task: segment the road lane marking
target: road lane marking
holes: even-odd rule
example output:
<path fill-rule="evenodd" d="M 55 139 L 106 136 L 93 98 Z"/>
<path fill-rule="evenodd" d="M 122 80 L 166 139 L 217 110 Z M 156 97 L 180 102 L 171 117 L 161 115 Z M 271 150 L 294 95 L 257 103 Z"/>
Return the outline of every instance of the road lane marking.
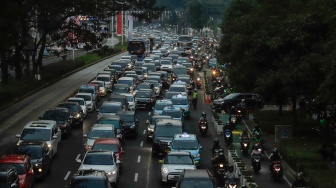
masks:
<path fill-rule="evenodd" d="M 78 154 L 76 158 L 75 159 L 75 160 L 80 159 L 78 158 L 82 155 L 80 154 Z"/>
<path fill-rule="evenodd" d="M 68 180 L 67 179 L 69 176 L 71 172 L 72 171 L 68 171 L 65 177 L 64 176 L 64 180 Z"/>
<path fill-rule="evenodd" d="M 137 182 L 138 178 L 138 173 L 135 173 L 134 182 Z"/>
<path fill-rule="evenodd" d="M 151 113 L 151 112 L 149 112 L 148 114 L 150 117 Z"/>
<path fill-rule="evenodd" d="M 138 156 L 137 162 L 140 163 L 141 157 L 142 156 Z"/>
<path fill-rule="evenodd" d="M 146 134 L 146 130 L 145 131 L 144 129 L 143 134 Z"/>
<path fill-rule="evenodd" d="M 141 141 L 140 146 L 141 147 L 143 147 L 143 141 Z"/>

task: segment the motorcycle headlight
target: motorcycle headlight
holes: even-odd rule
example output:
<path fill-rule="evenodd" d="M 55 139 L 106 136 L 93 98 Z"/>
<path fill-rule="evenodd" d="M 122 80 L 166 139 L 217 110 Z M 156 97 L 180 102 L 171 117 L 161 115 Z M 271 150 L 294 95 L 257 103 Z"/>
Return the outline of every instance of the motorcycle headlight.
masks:
<path fill-rule="evenodd" d="M 149 127 L 146 129 L 150 132 L 153 132 L 155 130 L 153 128 Z"/>
<path fill-rule="evenodd" d="M 225 166 L 223 164 L 219 164 L 219 167 L 223 168 Z"/>
<path fill-rule="evenodd" d="M 244 143 L 244 147 L 247 147 L 247 143 Z"/>
<path fill-rule="evenodd" d="M 164 174 L 168 174 L 169 170 L 168 172 L 168 168 L 164 167 L 161 169 L 163 175 Z"/>

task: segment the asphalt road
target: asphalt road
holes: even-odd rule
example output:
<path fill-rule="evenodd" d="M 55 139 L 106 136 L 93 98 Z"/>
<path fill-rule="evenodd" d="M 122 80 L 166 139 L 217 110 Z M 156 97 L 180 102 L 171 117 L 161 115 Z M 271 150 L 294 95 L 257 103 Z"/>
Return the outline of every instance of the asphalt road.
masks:
<path fill-rule="evenodd" d="M 6 110 L 1 112 L 0 117 L 0 145 L 1 149 L 0 154 L 10 153 L 13 149 L 17 140 L 14 134 L 18 134 L 26 123 L 32 120 L 37 120 L 47 108 L 58 106 L 56 105 L 67 98 L 83 84 L 87 83 L 96 76 L 97 72 L 103 70 L 111 61 L 116 60 L 127 53 L 123 53 L 75 73 L 54 84 L 49 86 L 17 103 Z M 118 186 L 128 188 L 138 187 L 145 188 L 172 187 L 172 185 L 162 186 L 160 182 L 161 175 L 160 170 L 159 158 L 153 158 L 151 155 L 151 143 L 147 142 L 145 121 L 150 118 L 151 114 L 149 111 L 137 111 L 136 115 L 140 123 L 139 130 L 139 136 L 135 139 L 127 139 L 123 147 L 125 151 L 124 160 L 124 167 L 121 173 Z M 83 133 L 87 133 L 92 125 L 96 122 L 97 111 L 88 115 L 84 122 L 83 128 L 72 130 L 72 134 L 68 139 L 63 139 L 59 147 L 59 153 L 53 161 L 51 173 L 44 181 L 36 182 L 34 188 L 57 188 L 62 187 L 67 184 L 70 178 L 78 168 L 79 164 L 75 162 L 75 158 L 82 158 L 84 153 L 83 148 L 84 141 L 82 137 Z M 211 154 L 210 149 L 215 137 L 220 138 L 222 147 L 224 145 L 223 136 L 215 134 L 214 128 L 211 125 L 206 137 L 202 137 L 198 131 L 198 120 L 204 110 L 210 118 L 210 105 L 206 104 L 203 98 L 203 89 L 200 89 L 197 110 L 191 109 L 191 116 L 190 120 L 186 120 L 186 132 L 196 134 L 203 148 L 201 152 L 201 168 L 206 168 L 212 170 L 210 158 Z M 288 187 L 285 183 L 275 184 L 268 174 L 266 163 L 263 163 L 262 173 L 256 177 L 257 182 L 262 187 Z M 109 97 L 107 96 L 98 103 L 98 106 Z"/>

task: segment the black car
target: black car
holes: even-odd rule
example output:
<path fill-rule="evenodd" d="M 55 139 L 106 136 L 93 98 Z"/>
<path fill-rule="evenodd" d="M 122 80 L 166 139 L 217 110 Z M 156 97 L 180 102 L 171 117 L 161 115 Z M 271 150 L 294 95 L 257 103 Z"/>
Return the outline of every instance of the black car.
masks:
<path fill-rule="evenodd" d="M 50 150 L 47 143 L 42 141 L 24 141 L 17 145 L 13 153 L 16 154 L 23 155 L 27 155 L 30 157 L 34 172 L 34 177 L 37 179 L 43 178 L 50 172 L 51 168 L 51 162 L 52 158 Z"/>
<path fill-rule="evenodd" d="M 71 133 L 71 127 L 72 121 L 70 112 L 68 108 L 58 107 L 54 107 L 56 108 L 51 108 L 45 111 L 45 113 L 39 118 L 42 120 L 54 120 L 56 121 L 58 126 L 62 132 L 62 136 L 66 137 L 70 135 Z"/>
<path fill-rule="evenodd" d="M 137 109 L 141 108 L 142 109 L 148 110 L 152 110 L 152 108 L 155 104 L 156 100 L 156 96 L 153 93 L 151 89 L 142 89 L 138 91 L 137 91 L 135 95 L 136 106 L 134 107 Z"/>
<path fill-rule="evenodd" d="M 247 110 L 259 110 L 263 108 L 264 107 L 264 103 L 262 99 L 259 95 L 250 93 L 232 93 L 223 98 L 215 99 L 212 104 L 212 109 L 217 110 L 215 111 L 225 110 L 227 113 L 232 106 L 236 106 L 241 103 L 242 99 L 246 100 L 245 101 L 245 105 Z"/>
<path fill-rule="evenodd" d="M 95 170 L 92 169 L 88 170 L 80 170 L 75 173 L 70 181 L 69 185 L 63 187 L 66 188 L 76 188 L 91 187 L 108 188 L 112 188 L 110 184 L 107 176 L 105 172 L 100 170 Z"/>
<path fill-rule="evenodd" d="M 212 188 L 216 188 L 216 185 L 212 176 L 208 169 L 197 169 L 193 170 L 189 169 L 184 169 L 182 172 L 178 181 L 176 184 L 176 188 L 183 188 L 196 187 Z"/>
<path fill-rule="evenodd" d="M 131 136 L 136 137 L 138 134 L 139 122 L 135 115 L 135 112 L 133 111 L 119 111 L 117 112 L 117 116 L 118 116 L 122 119 L 123 123 L 124 133 L 125 136 Z"/>
<path fill-rule="evenodd" d="M 177 134 L 182 134 L 183 130 L 182 122 L 180 120 L 166 119 L 160 119 L 160 120 L 156 122 L 156 124 L 154 128 L 152 150 L 152 156 L 164 155 L 170 151 L 169 146 L 173 139 L 176 133 Z"/>
<path fill-rule="evenodd" d="M 78 103 L 74 102 L 62 102 L 57 106 L 60 107 L 68 108 L 70 112 L 70 116 L 72 120 L 72 126 L 76 126 L 79 127 L 83 125 L 83 112 L 82 108 Z"/>
<path fill-rule="evenodd" d="M 126 96 L 122 95 L 117 95 L 111 94 L 108 100 L 108 101 L 119 102 L 122 104 L 123 108 L 124 109 L 128 109 L 128 101 Z"/>
<path fill-rule="evenodd" d="M 0 169 L 0 187 L 9 188 L 18 188 L 20 187 L 19 178 L 17 171 L 14 167 L 12 168 Z"/>

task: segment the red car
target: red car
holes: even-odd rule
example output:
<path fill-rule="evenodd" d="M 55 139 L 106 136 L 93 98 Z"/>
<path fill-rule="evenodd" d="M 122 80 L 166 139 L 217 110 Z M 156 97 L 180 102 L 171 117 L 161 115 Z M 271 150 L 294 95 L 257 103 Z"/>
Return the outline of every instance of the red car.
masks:
<path fill-rule="evenodd" d="M 104 150 L 113 151 L 115 154 L 117 158 L 120 162 L 120 166 L 121 168 L 123 164 L 122 161 L 124 153 L 124 152 L 119 142 L 119 139 L 117 138 L 97 138 L 94 143 L 91 150 Z"/>
<path fill-rule="evenodd" d="M 19 176 L 20 188 L 30 188 L 33 186 L 34 180 L 34 173 L 32 164 L 28 155 L 27 155 L 26 155 L 6 154 L 0 158 L 0 169 L 2 169 L 15 168 Z"/>

